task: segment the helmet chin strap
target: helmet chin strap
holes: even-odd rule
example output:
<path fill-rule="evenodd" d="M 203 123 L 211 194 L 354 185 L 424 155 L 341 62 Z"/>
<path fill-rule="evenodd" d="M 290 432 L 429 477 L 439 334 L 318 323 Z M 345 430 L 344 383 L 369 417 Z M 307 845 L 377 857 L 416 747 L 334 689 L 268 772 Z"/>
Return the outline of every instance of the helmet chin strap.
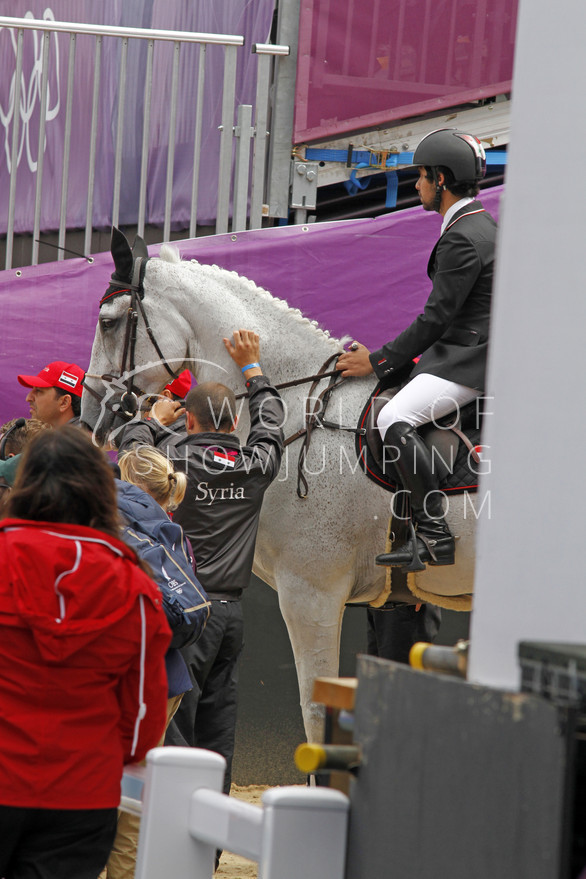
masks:
<path fill-rule="evenodd" d="M 434 211 L 440 213 L 442 194 L 445 189 L 445 186 L 439 183 L 438 173 L 436 166 L 431 168 L 433 179 L 435 185 L 436 191 L 433 206 Z"/>

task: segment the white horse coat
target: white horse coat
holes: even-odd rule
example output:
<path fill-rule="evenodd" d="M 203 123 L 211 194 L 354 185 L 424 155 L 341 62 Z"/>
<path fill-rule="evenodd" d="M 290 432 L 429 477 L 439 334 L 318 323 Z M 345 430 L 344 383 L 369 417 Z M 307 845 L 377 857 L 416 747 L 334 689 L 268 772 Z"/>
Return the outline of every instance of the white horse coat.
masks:
<path fill-rule="evenodd" d="M 261 515 L 253 572 L 278 591 L 280 608 L 289 632 L 296 663 L 305 728 L 309 740 L 320 740 L 322 709 L 311 701 L 315 676 L 337 676 L 342 618 L 346 602 L 383 601 L 387 569 L 374 566 L 375 554 L 384 551 L 392 495 L 366 478 L 357 463 L 353 433 L 317 427 L 314 431 L 304 470 L 310 488 L 305 500 L 296 495 L 299 442 L 287 446 L 280 473 L 267 492 Z M 242 393 L 243 378 L 225 350 L 222 339 L 242 327 L 260 333 L 262 369 L 275 385 L 315 374 L 330 356 L 342 350 L 341 342 L 249 280 L 214 266 L 180 261 L 174 248 L 163 246 L 160 257 L 148 261 L 144 281 L 144 308 L 162 353 L 177 374 L 188 367 L 199 382 L 219 381 Z M 473 575 L 476 512 L 469 497 L 462 495 L 451 498 L 448 521 L 459 538 L 455 567 L 430 568 L 409 585 L 425 599 L 429 593 L 436 604 L 469 610 Z M 119 374 L 129 297 L 121 294 L 102 305 L 87 375 Z M 354 427 L 375 383 L 374 377 L 344 380 L 334 389 L 327 411 L 327 420 Z M 145 393 L 159 391 L 170 380 L 139 319 L 136 348 L 137 382 Z M 284 430 L 286 438 L 304 426 L 307 384 L 281 391 L 287 414 Z M 112 425 L 112 414 L 84 390 L 81 418 L 103 437 Z M 243 399 L 238 434 L 245 440 L 248 428 L 248 409 Z M 120 382 L 107 384 L 105 400 L 120 397 Z M 86 381 L 103 395 L 103 383 L 94 377 Z M 327 385 L 322 381 L 316 395 Z"/>

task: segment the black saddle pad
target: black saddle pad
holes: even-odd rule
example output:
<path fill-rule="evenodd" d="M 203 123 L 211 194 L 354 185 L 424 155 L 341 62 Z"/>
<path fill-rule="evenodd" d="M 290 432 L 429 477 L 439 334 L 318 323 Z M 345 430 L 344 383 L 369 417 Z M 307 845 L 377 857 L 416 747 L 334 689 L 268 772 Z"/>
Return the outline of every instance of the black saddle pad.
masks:
<path fill-rule="evenodd" d="M 434 424 L 423 425 L 418 431 L 432 452 L 435 467 L 439 475 L 441 490 L 454 494 L 477 491 L 479 475 L 485 470 L 483 464 L 475 461 L 468 447 L 449 426 L 454 420 L 454 416 L 449 415 Z M 397 392 L 399 388 L 386 388 L 380 383 L 366 404 L 361 414 L 356 435 L 356 452 L 360 465 L 367 476 L 385 489 L 395 492 L 400 485 L 400 480 L 392 463 L 384 460 L 382 440 L 376 422 L 380 410 Z M 481 443 L 481 425 L 477 424 L 477 413 L 476 400 L 461 409 L 458 427 L 465 435 L 477 452 Z"/>

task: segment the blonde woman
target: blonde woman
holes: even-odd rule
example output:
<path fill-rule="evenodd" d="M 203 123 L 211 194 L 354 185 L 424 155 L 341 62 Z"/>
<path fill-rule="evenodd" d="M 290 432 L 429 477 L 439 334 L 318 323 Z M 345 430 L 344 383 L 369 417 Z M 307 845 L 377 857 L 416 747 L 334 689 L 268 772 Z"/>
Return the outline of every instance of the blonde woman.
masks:
<path fill-rule="evenodd" d="M 137 486 L 153 497 L 165 512 L 173 511 L 180 504 L 184 497 L 186 488 L 186 477 L 184 473 L 176 472 L 170 461 L 162 454 L 149 446 L 137 446 L 133 449 L 123 454 L 118 461 L 122 480 Z"/>
<path fill-rule="evenodd" d="M 197 640 L 208 618 L 210 604 L 206 594 L 196 577 L 191 547 L 181 527 L 170 519 L 168 514 L 178 506 L 184 498 L 186 487 L 185 473 L 176 472 L 168 458 L 149 446 L 138 446 L 122 455 L 119 461 L 121 481 L 117 480 L 118 508 L 123 520 L 123 539 L 148 563 L 163 594 L 163 606 L 173 633 L 167 664 L 171 717 L 177 708 L 183 693 L 191 689 L 192 685 L 184 662 L 178 649 Z"/>
<path fill-rule="evenodd" d="M 181 527 L 170 519 L 168 514 L 182 502 L 186 488 L 186 475 L 176 471 L 166 457 L 151 447 L 138 446 L 121 456 L 119 463 L 122 480 L 116 480 L 118 495 L 118 508 L 123 522 L 122 537 L 150 567 L 162 593 L 164 609 L 173 634 L 171 646 L 165 657 L 168 686 L 167 726 L 177 709 L 184 693 L 192 688 L 192 682 L 179 648 L 195 641 L 203 629 L 209 614 L 210 603 L 195 574 L 190 545 Z M 132 879 L 134 875 L 140 818 L 123 812 L 119 815 L 116 839 L 104 875 L 110 879 Z"/>

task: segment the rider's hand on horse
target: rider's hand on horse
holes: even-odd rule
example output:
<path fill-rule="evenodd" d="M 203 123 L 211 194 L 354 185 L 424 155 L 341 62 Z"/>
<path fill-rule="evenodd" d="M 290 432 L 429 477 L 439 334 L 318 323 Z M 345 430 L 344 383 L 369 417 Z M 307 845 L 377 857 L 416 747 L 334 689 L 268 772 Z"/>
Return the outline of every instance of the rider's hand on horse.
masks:
<path fill-rule="evenodd" d="M 155 403 L 151 410 L 151 417 L 155 419 L 163 426 L 168 426 L 174 423 L 181 415 L 185 414 L 185 408 L 183 403 L 161 396 Z"/>
<path fill-rule="evenodd" d="M 369 375 L 374 371 L 369 359 L 369 350 L 363 345 L 357 342 L 353 342 L 349 349 L 340 355 L 336 364 L 336 369 L 341 371 L 343 377 L 359 377 Z"/>
<path fill-rule="evenodd" d="M 249 378 L 255 375 L 262 375 L 262 370 L 258 364 L 260 352 L 260 346 L 259 335 L 253 331 L 242 329 L 233 331 L 233 340 L 226 338 L 223 339 L 224 344 L 230 356 L 239 368 L 244 372 L 245 378 Z M 251 365 L 250 369 L 242 369 L 245 367 Z"/>

